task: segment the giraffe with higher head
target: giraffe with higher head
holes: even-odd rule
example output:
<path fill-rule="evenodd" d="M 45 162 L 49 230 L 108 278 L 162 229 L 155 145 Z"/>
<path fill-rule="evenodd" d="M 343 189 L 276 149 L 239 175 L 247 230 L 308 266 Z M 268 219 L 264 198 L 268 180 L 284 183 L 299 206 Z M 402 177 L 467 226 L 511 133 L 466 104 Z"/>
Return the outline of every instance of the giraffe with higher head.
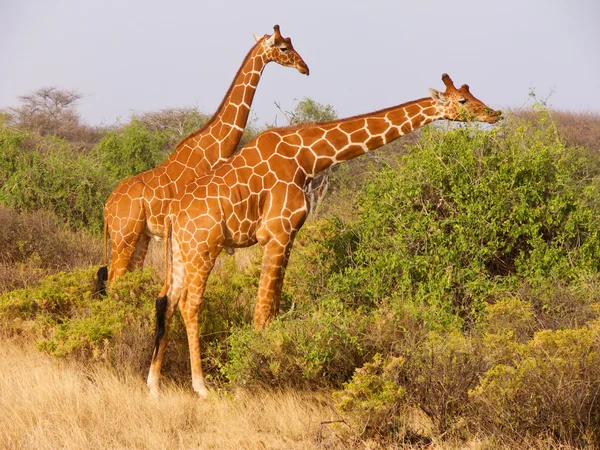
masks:
<path fill-rule="evenodd" d="M 273 34 L 255 38 L 256 42 L 244 59 L 234 79 L 214 116 L 200 129 L 194 132 L 180 142 L 173 153 L 157 167 L 123 180 L 108 198 L 104 208 L 104 266 L 99 269 L 96 291 L 103 293 L 107 282 L 111 283 L 127 271 L 142 267 L 151 237 L 161 239 L 164 235 L 164 219 L 170 200 L 183 192 L 184 186 L 194 179 L 208 172 L 231 156 L 237 148 L 247 122 L 252 101 L 263 70 L 267 64 L 273 61 L 283 66 L 296 68 L 301 74 L 309 75 L 309 68 L 294 48 L 290 38 L 281 37 L 279 26 L 275 25 Z M 108 271 L 108 236 L 111 242 L 111 265 Z"/>
<path fill-rule="evenodd" d="M 295 235 L 305 221 L 309 208 L 305 189 L 315 175 L 336 164 L 349 160 L 386 144 L 430 122 L 442 119 L 461 121 L 476 120 L 495 124 L 501 117 L 501 112 L 493 110 L 472 95 L 467 84 L 456 89 L 448 74 L 443 74 L 442 79 L 446 87 L 445 93 L 430 88 L 430 96 L 372 113 L 319 124 L 273 129 L 264 132 L 212 172 L 190 183 L 182 196 L 171 203 L 166 225 L 170 230 L 166 243 L 166 271 L 165 284 L 156 303 L 156 333 L 154 353 L 147 382 L 152 394 L 157 393 L 169 322 L 178 305 L 185 323 L 191 360 L 193 388 L 201 398 L 207 395 L 201 367 L 198 327 L 198 313 L 207 280 L 218 254 L 225 248 L 246 247 L 258 243 L 263 247 L 262 265 L 253 325 L 260 330 L 278 311 L 284 274 Z"/>

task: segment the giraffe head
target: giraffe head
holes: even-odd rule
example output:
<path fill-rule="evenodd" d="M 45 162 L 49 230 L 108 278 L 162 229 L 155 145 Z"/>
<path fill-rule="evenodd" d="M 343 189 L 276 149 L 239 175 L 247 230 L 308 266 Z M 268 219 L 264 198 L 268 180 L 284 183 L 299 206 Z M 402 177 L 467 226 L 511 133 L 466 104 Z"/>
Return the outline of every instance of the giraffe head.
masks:
<path fill-rule="evenodd" d="M 464 84 L 459 88 L 455 88 L 452 80 L 445 72 L 441 77 L 447 89 L 443 93 L 434 89 L 429 90 L 432 98 L 437 102 L 443 111 L 443 118 L 449 120 L 462 121 L 475 120 L 490 123 L 495 123 L 502 118 L 502 113 L 498 110 L 494 110 L 488 107 L 482 102 L 471 94 L 468 85 Z"/>
<path fill-rule="evenodd" d="M 283 66 L 296 68 L 301 74 L 309 75 L 309 69 L 308 67 L 302 58 L 293 47 L 290 37 L 287 38 L 281 37 L 279 25 L 274 25 L 274 32 L 271 36 L 266 34 L 261 38 L 255 35 L 255 38 L 258 43 L 262 43 L 268 61 L 273 61 Z"/>

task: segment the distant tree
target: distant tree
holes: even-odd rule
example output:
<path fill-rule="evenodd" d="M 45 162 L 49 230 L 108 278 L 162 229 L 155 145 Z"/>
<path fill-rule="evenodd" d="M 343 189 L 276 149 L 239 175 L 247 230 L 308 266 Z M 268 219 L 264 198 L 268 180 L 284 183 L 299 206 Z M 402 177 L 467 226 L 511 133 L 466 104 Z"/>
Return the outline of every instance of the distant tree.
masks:
<path fill-rule="evenodd" d="M 289 123 L 292 125 L 304 123 L 312 123 L 310 122 L 319 123 L 334 120 L 338 118 L 337 113 L 331 104 L 324 105 L 309 98 L 306 97 L 297 103 L 295 109 L 290 114 Z"/>
<path fill-rule="evenodd" d="M 211 117 L 202 113 L 195 107 L 187 107 L 185 108 L 167 108 L 133 115 L 131 120 L 135 120 L 142 124 L 149 130 L 155 132 L 164 133 L 168 138 L 168 143 L 174 146 L 192 132 L 203 127 Z"/>
<path fill-rule="evenodd" d="M 35 131 L 43 135 L 51 134 L 58 135 L 64 130 L 80 123 L 80 117 L 76 110 L 77 102 L 83 97 L 80 93 L 74 90 L 64 90 L 53 86 L 40 88 L 28 95 L 23 95 L 19 97 L 21 104 L 20 106 L 6 108 L 14 125 L 31 131 Z"/>
<path fill-rule="evenodd" d="M 83 95 L 77 91 L 61 89 L 55 86 L 40 88 L 29 94 L 20 96 L 20 106 L 10 107 L 3 111 L 4 120 L 6 124 L 23 130 L 38 133 L 43 136 L 51 135 L 66 139 L 81 147 L 91 148 L 101 137 L 101 131 L 82 123 L 81 118 L 76 108 Z"/>
<path fill-rule="evenodd" d="M 276 105 L 283 114 L 287 120 L 289 125 L 295 125 L 305 123 L 319 123 L 334 120 L 338 118 L 337 113 L 331 104 L 324 105 L 310 98 L 306 97 L 305 98 L 297 102 L 295 108 L 291 111 L 284 111 L 277 102 Z"/>

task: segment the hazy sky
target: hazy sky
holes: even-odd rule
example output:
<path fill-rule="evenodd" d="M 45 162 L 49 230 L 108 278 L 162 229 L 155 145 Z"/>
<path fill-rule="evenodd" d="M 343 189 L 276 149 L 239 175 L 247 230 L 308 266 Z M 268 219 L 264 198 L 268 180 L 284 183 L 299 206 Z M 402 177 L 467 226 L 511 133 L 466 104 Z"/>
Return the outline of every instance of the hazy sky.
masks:
<path fill-rule="evenodd" d="M 197 106 L 203 113 L 214 113 L 244 57 L 254 42 L 252 34 L 272 33 L 273 24 L 279 24 L 283 35 L 291 37 L 295 47 L 310 67 L 310 77 L 272 63 L 265 70 L 252 106 L 260 125 L 278 118 L 279 125 L 286 123 L 273 102 L 289 110 L 295 105 L 294 99 L 310 98 L 335 107 L 341 117 L 368 112 L 426 96 L 428 87 L 444 90 L 440 75 L 447 71 L 458 86 L 467 82 L 473 94 L 492 107 L 518 107 L 527 101 L 531 87 L 543 98 L 551 93 L 550 105 L 560 109 L 600 111 L 600 0 L 407 1 L 399 0 L 300 0 L 293 2 L 268 0 L 212 0 L 0 0 L 0 108 L 18 104 L 18 96 L 47 85 L 76 90 L 85 95 L 78 110 L 89 124 L 113 124 L 119 116 L 125 121 L 132 113 L 172 107 Z"/>

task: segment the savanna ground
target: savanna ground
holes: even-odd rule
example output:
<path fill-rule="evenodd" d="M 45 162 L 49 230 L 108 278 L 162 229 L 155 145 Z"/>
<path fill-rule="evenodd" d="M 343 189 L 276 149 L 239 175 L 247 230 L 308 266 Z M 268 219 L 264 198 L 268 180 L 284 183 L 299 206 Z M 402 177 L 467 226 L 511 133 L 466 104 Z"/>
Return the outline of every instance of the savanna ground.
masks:
<path fill-rule="evenodd" d="M 103 202 L 119 180 L 159 163 L 180 139 L 207 119 L 194 109 L 166 110 L 134 116 L 126 123 L 99 129 L 82 124 L 76 110 L 77 93 L 46 89 L 23 97 L 21 106 L 3 111 L 0 132 L 0 291 L 0 448 L 314 448 L 555 449 L 599 448 L 600 433 L 600 118 L 597 114 L 554 111 L 540 105 L 512 113 L 497 127 L 433 125 L 332 171 L 325 179 L 327 193 L 298 236 L 286 276 L 281 315 L 261 334 L 250 327 L 259 269 L 259 249 L 246 249 L 221 258 L 208 286 L 200 319 L 203 362 L 211 392 L 207 402 L 198 402 L 191 390 L 186 339 L 180 316 L 173 321 L 160 399 L 147 396 L 145 379 L 151 356 L 155 298 L 162 281 L 160 246 L 154 246 L 144 271 L 127 274 L 101 299 L 92 294 L 93 277 L 102 259 L 101 232 Z M 289 116 L 291 122 L 335 118 L 334 109 L 305 98 Z M 247 129 L 246 142 L 260 130 L 256 123 Z M 49 116 L 34 106 L 47 101 Z"/>

